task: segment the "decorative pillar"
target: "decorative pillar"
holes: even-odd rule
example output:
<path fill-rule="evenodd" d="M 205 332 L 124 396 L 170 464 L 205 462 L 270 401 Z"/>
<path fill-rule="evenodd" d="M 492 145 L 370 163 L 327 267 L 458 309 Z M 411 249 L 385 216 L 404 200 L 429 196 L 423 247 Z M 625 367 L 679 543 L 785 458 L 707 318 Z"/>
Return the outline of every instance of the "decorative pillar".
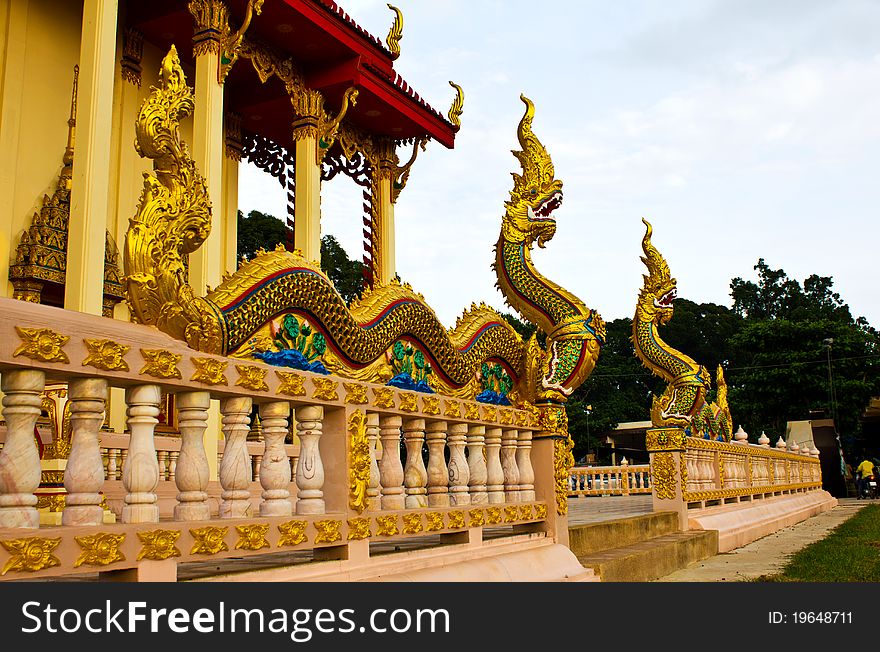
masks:
<path fill-rule="evenodd" d="M 498 428 L 486 428 L 485 433 L 485 443 L 487 475 L 486 475 L 488 502 L 493 504 L 505 502 L 505 472 L 500 457 L 502 442 L 502 430 Z"/>
<path fill-rule="evenodd" d="M 432 421 L 427 424 L 426 433 L 427 444 L 429 451 L 429 460 L 427 470 L 427 500 L 428 506 L 435 507 L 449 506 L 449 474 L 444 455 L 446 440 L 447 423 L 443 421 Z"/>
<path fill-rule="evenodd" d="M 221 501 L 219 508 L 220 518 L 238 518 L 251 516 L 251 509 L 249 485 L 251 481 L 251 462 L 246 443 L 247 435 L 249 431 L 252 402 L 251 397 L 235 397 L 221 400 L 222 427 L 225 437 L 225 446 L 220 467 Z"/>
<path fill-rule="evenodd" d="M 46 382 L 43 371 L 31 370 L 4 371 L 0 380 L 0 387 L 4 395 L 2 399 L 3 415 L 7 429 L 5 444 L 0 452 L 0 527 L 21 528 L 39 528 L 39 515 L 36 508 L 37 500 L 34 492 L 40 484 L 41 470 L 39 455 L 34 440 L 34 429 L 41 410 L 41 393 Z"/>
<path fill-rule="evenodd" d="M 382 139 L 378 143 L 376 156 L 370 161 L 373 169 L 371 182 L 372 222 L 371 228 L 372 244 L 371 258 L 373 283 L 377 286 L 386 285 L 396 276 L 395 237 L 393 180 L 396 169 L 394 141 Z"/>
<path fill-rule="evenodd" d="M 468 429 L 468 425 L 463 423 L 454 423 L 449 427 L 448 440 L 450 459 L 448 464 L 449 482 L 449 501 L 451 506 L 467 505 L 471 503 L 471 497 L 469 493 L 469 484 L 470 474 L 468 464 L 464 454 Z"/>
<path fill-rule="evenodd" d="M 237 228 L 239 168 L 242 157 L 243 139 L 241 131 L 241 116 L 235 113 L 227 112 L 224 119 L 225 142 L 225 153 L 223 169 L 223 205 L 224 209 L 223 220 L 224 225 L 223 234 L 223 268 L 225 272 L 232 274 L 237 270 L 238 263 Z"/>
<path fill-rule="evenodd" d="M 523 499 L 520 493 L 522 478 L 522 473 L 518 467 L 517 461 L 518 445 L 518 434 L 517 430 L 504 430 L 501 442 L 501 463 L 503 470 L 505 499 L 509 502 L 515 502 Z"/>
<path fill-rule="evenodd" d="M 195 31 L 193 39 L 193 52 L 196 59 L 195 86 L 195 107 L 193 115 L 193 158 L 199 171 L 204 177 L 212 207 L 212 229 L 202 246 L 189 257 L 189 281 L 196 295 L 203 296 L 209 287 L 216 287 L 220 283 L 223 270 L 223 231 L 221 221 L 224 215 L 223 176 L 223 160 L 225 149 L 223 122 L 223 86 L 219 80 L 221 48 L 221 38 L 229 31 L 228 20 L 228 9 L 221 0 L 194 0 L 188 5 L 195 22 Z"/>
<path fill-rule="evenodd" d="M 174 509 L 174 519 L 184 521 L 209 520 L 211 515 L 209 506 L 207 489 L 209 480 L 209 470 L 208 459 L 204 444 L 204 434 L 207 428 L 208 416 L 211 401 L 210 392 L 195 391 L 178 393 L 174 399 L 178 412 L 178 426 L 181 437 L 181 447 L 175 470 L 175 481 L 179 492 L 177 496 L 178 503 Z"/>
<path fill-rule="evenodd" d="M 519 473 L 519 499 L 524 502 L 535 501 L 535 492 L 534 488 L 535 476 L 531 460 L 532 432 L 527 430 L 523 430 L 518 433 L 517 449 L 515 459 Z"/>
<path fill-rule="evenodd" d="M 319 448 L 319 441 L 322 433 L 324 413 L 323 406 L 303 406 L 297 408 L 295 413 L 297 432 L 301 444 L 299 461 L 297 466 L 296 479 L 298 490 L 298 497 L 296 507 L 296 514 L 325 514 L 325 505 L 323 489 L 325 476 Z"/>
<path fill-rule="evenodd" d="M 259 478 L 263 490 L 262 495 L 263 501 L 260 506 L 260 516 L 290 516 L 292 512 L 289 487 L 291 480 L 291 469 L 284 443 L 289 427 L 290 404 L 285 401 L 278 401 L 259 405 L 259 414 L 262 421 L 265 446 L 263 457 L 259 472 Z"/>
<path fill-rule="evenodd" d="M 293 138 L 295 142 L 295 163 L 294 168 L 296 192 L 294 198 L 294 247 L 302 252 L 303 256 L 308 260 L 320 263 L 320 197 L 321 185 L 320 180 L 321 168 L 318 153 L 318 127 L 321 115 L 323 100 L 317 91 L 305 89 L 297 96 L 292 99 L 295 113 L 299 116 L 293 125 Z"/>
<path fill-rule="evenodd" d="M 401 417 L 393 415 L 381 415 L 380 420 L 380 438 L 382 445 L 382 457 L 379 465 L 381 489 L 381 509 L 386 510 L 405 509 L 404 486 L 404 472 L 400 457 L 400 432 L 402 421 Z"/>
<path fill-rule="evenodd" d="M 472 504 L 488 504 L 487 484 L 487 467 L 484 452 L 484 447 L 486 427 L 482 425 L 469 425 L 468 430 L 467 441 L 469 476 L 469 487 Z"/>
<path fill-rule="evenodd" d="M 425 439 L 425 420 L 420 418 L 405 420 L 403 427 L 403 435 L 407 453 L 404 473 L 405 491 L 406 496 L 405 501 L 406 508 L 418 508 L 427 506 L 426 493 L 427 473 L 422 456 L 422 449 Z"/>
<path fill-rule="evenodd" d="M 158 522 L 159 518 L 156 490 L 159 480 L 159 469 L 154 441 L 154 432 L 160 410 L 161 388 L 156 385 L 142 385 L 126 389 L 126 402 L 128 406 L 128 423 L 130 434 L 128 453 L 123 469 L 123 485 L 127 491 L 122 512 L 122 523 Z"/>
<path fill-rule="evenodd" d="M 370 477 L 366 491 L 367 499 L 367 509 L 380 509 L 379 501 L 380 473 L 377 461 L 377 444 L 379 437 L 380 430 L 378 413 L 369 412 L 366 416 L 366 434 L 369 446 L 370 456 Z"/>
<path fill-rule="evenodd" d="M 66 276 L 65 281 L 65 308 L 97 315 L 103 312 L 104 257 L 110 181 L 111 142 L 118 0 L 84 0 L 83 9 L 77 117 L 78 142 L 72 180 Z"/>
<path fill-rule="evenodd" d="M 687 504 L 684 498 L 686 486 L 686 465 L 685 461 L 686 435 L 681 428 L 649 428 L 646 432 L 646 448 L 650 455 L 652 479 L 653 512 L 673 511 L 678 513 L 680 526 L 685 532 L 688 527 Z"/>
<path fill-rule="evenodd" d="M 102 500 L 100 492 L 104 483 L 104 471 L 99 442 L 99 433 L 104 420 L 104 412 L 107 395 L 107 381 L 95 378 L 71 380 L 68 387 L 68 397 L 70 402 L 71 448 L 64 474 L 64 486 L 68 493 L 62 516 L 62 525 L 99 525 L 103 523 L 103 510 L 100 504 Z"/>

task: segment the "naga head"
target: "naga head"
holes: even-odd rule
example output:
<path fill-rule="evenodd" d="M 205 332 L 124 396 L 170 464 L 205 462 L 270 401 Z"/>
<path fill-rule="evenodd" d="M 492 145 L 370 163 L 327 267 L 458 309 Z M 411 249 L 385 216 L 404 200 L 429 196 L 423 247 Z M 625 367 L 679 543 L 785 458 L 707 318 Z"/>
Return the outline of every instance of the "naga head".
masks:
<path fill-rule="evenodd" d="M 522 151 L 512 151 L 522 165 L 522 174 L 513 173 L 514 184 L 509 201 L 505 202 L 506 212 L 503 223 L 502 236 L 510 242 L 523 243 L 530 248 L 535 241 L 540 248 L 555 235 L 556 223 L 551 214 L 562 202 L 562 181 L 555 178 L 554 168 L 550 157 L 545 148 L 533 133 L 531 127 L 534 114 L 534 104 L 522 94 L 521 99 L 527 106 L 518 128 L 517 135 Z"/>
<path fill-rule="evenodd" d="M 637 308 L 637 317 L 643 321 L 665 324 L 670 320 L 673 314 L 673 302 L 676 297 L 677 287 L 677 280 L 671 277 L 668 264 L 651 242 L 652 228 L 651 224 L 642 218 L 647 230 L 642 243 L 644 255 L 641 259 L 648 269 L 648 274 L 643 276 L 644 282 L 639 297 Z"/>

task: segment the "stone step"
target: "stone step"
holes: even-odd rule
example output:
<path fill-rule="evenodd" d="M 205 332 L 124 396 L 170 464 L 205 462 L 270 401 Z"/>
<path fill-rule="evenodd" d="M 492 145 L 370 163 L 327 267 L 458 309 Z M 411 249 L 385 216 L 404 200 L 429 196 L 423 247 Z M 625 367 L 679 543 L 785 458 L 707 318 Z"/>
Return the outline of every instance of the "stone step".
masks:
<path fill-rule="evenodd" d="M 657 537 L 680 532 L 678 516 L 675 512 L 657 512 L 637 516 L 572 526 L 569 527 L 570 549 L 578 556 L 595 553 L 608 549 L 626 546 Z"/>
<path fill-rule="evenodd" d="M 718 550 L 718 531 L 700 531 L 678 532 L 654 537 L 614 548 L 586 554 L 578 554 L 578 559 L 585 568 L 592 569 L 603 582 L 641 582 L 650 581 L 686 567 L 690 564 L 714 556 Z"/>

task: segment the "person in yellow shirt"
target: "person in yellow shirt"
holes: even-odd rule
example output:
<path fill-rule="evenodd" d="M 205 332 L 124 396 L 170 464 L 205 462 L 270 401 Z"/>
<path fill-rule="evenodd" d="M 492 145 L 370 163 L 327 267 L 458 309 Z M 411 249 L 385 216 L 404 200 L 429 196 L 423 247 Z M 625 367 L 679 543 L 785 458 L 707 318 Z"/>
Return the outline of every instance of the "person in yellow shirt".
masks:
<path fill-rule="evenodd" d="M 860 499 L 867 496 L 870 478 L 873 476 L 874 466 L 873 462 L 866 457 L 859 465 L 856 470 L 857 480 L 857 498 Z"/>

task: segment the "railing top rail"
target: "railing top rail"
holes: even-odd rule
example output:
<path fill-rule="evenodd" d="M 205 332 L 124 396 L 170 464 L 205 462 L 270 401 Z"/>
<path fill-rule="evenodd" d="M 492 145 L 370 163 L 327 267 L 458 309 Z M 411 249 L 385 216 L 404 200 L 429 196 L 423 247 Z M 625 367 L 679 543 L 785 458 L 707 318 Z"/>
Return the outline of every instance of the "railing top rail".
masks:
<path fill-rule="evenodd" d="M 743 455 L 776 459 L 786 459 L 794 461 L 802 461 L 818 463 L 819 459 L 809 454 L 792 452 L 787 450 L 781 450 L 773 448 L 766 448 L 756 445 L 747 445 L 739 443 L 715 441 L 691 437 L 686 437 L 685 446 L 686 450 L 706 450 Z"/>
<path fill-rule="evenodd" d="M 113 386 L 123 387 L 141 384 L 157 384 L 169 391 L 209 390 L 215 398 L 246 396 L 253 398 L 255 404 L 284 400 L 297 405 L 318 405 L 330 407 L 359 406 L 367 410 L 409 418 L 421 418 L 532 430 L 538 430 L 537 419 L 533 411 L 486 404 L 439 395 L 407 391 L 388 386 L 269 365 L 258 361 L 200 353 L 152 327 L 6 298 L 0 298 L 0 371 L 11 369 L 41 369 L 53 380 L 87 376 L 104 378 Z"/>

